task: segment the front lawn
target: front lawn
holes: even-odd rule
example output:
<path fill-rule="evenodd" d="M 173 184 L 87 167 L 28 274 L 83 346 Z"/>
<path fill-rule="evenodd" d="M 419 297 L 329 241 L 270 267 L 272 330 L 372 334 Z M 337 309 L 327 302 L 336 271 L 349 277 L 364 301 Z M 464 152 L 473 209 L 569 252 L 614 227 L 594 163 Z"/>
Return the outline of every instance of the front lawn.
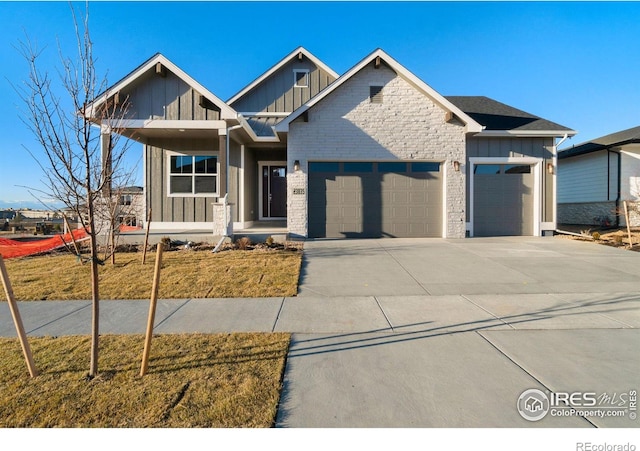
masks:
<path fill-rule="evenodd" d="M 142 335 L 118 336 L 108 335 L 101 337 L 100 371 L 98 377 L 87 380 L 90 337 L 33 338 L 29 340 L 40 375 L 30 379 L 18 340 L 5 338 L 0 339 L 0 392 L 0 428 L 94 427 L 107 428 L 203 428 L 270 427 L 274 424 L 289 338 L 287 334 L 244 334 L 157 335 L 153 339 L 148 371 L 144 377 L 139 376 L 144 339 Z"/>
<path fill-rule="evenodd" d="M 182 250 L 164 251 L 159 298 L 275 297 L 296 296 L 302 253 L 298 248 L 280 250 L 231 250 L 213 254 L 210 250 Z M 90 266 L 79 262 L 75 256 L 68 254 L 55 254 L 26 258 L 5 260 L 15 295 L 17 300 L 63 300 L 90 299 Z M 101 299 L 149 299 L 151 291 L 155 256 L 155 252 L 148 252 L 145 265 L 141 264 L 142 254 L 138 252 L 121 252 L 116 255 L 116 264 L 105 263 L 99 270 Z"/>

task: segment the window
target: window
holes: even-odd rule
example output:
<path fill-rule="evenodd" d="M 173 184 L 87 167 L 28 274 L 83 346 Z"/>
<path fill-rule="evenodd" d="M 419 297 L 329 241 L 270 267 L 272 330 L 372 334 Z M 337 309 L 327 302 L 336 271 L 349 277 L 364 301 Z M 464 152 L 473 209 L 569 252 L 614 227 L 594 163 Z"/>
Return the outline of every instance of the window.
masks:
<path fill-rule="evenodd" d="M 370 86 L 370 103 L 379 103 L 379 104 L 383 103 L 383 96 L 382 89 L 383 91 L 383 86 Z"/>
<path fill-rule="evenodd" d="M 209 155 L 196 155 L 170 154 L 169 175 L 169 195 L 175 196 L 200 195 L 216 195 L 218 191 L 217 162 L 217 156 Z"/>
<path fill-rule="evenodd" d="M 307 70 L 303 70 L 298 69 L 294 70 L 294 86 L 297 87 L 303 87 L 305 88 L 309 86 L 309 71 Z"/>
<path fill-rule="evenodd" d="M 360 173 L 358 172 L 373 173 L 373 163 L 369 162 L 345 162 L 343 165 L 343 171 L 346 173 Z"/>
<path fill-rule="evenodd" d="M 339 162 L 309 162 L 309 172 L 339 172 Z"/>
<path fill-rule="evenodd" d="M 132 204 L 133 197 L 130 194 L 120 195 L 120 205 L 129 206 Z"/>
<path fill-rule="evenodd" d="M 427 172 L 440 172 L 440 163 L 432 162 L 415 162 L 410 164 L 411 170 L 412 173 Z"/>

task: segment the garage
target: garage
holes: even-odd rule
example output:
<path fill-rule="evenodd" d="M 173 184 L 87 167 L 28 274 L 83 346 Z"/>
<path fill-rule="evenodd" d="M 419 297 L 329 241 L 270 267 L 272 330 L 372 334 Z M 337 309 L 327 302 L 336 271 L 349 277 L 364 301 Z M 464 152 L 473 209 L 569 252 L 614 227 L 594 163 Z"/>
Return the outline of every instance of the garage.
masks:
<path fill-rule="evenodd" d="M 478 164 L 473 166 L 473 175 L 474 179 L 473 192 L 474 199 L 473 226 L 474 236 L 526 236 L 534 234 L 534 172 L 532 166 L 527 164 Z"/>
<path fill-rule="evenodd" d="M 440 162 L 401 161 L 375 162 L 309 162 L 308 227 L 309 238 L 353 238 L 400 237 L 443 237 L 443 185 L 442 166 Z"/>

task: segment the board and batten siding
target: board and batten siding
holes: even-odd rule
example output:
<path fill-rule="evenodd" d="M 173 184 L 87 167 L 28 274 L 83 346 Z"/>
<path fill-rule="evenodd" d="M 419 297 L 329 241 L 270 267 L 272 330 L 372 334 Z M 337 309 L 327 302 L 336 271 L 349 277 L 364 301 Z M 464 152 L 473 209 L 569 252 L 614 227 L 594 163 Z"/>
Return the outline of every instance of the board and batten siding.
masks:
<path fill-rule="evenodd" d="M 127 117 L 131 119 L 197 120 L 218 120 L 221 113 L 210 104 L 211 109 L 200 106 L 200 94 L 173 73 L 167 70 L 164 77 L 157 74 L 152 70 L 139 78 L 119 94 L 121 99 L 127 99 L 128 104 Z"/>
<path fill-rule="evenodd" d="M 617 164 L 609 164 L 609 157 L 608 152 L 599 152 L 558 160 L 558 203 L 601 202 L 615 200 L 617 193 Z"/>
<path fill-rule="evenodd" d="M 219 144 L 217 138 L 209 140 L 197 139 L 186 140 L 170 139 L 154 139 L 144 146 L 146 166 L 145 182 L 146 186 L 147 207 L 152 209 L 152 222 L 213 222 L 213 203 L 217 201 L 217 197 L 168 197 L 167 151 L 202 151 L 217 152 Z"/>
<path fill-rule="evenodd" d="M 622 182 L 621 187 L 621 198 L 624 200 L 629 200 L 636 201 L 640 199 L 640 145 L 631 145 L 624 148 L 620 153 L 622 159 L 621 164 L 621 178 Z"/>
<path fill-rule="evenodd" d="M 335 80 L 333 76 L 304 57 L 302 61 L 295 59 L 290 61 L 257 86 L 230 105 L 238 112 L 292 112 L 329 85 Z M 294 87 L 294 69 L 309 70 L 309 88 Z"/>
<path fill-rule="evenodd" d="M 541 186 L 542 215 L 541 222 L 554 222 L 553 212 L 554 208 L 553 186 L 555 178 L 555 174 L 549 174 L 546 170 L 547 163 L 553 163 L 553 154 L 554 138 L 547 137 L 539 138 L 528 138 L 471 137 L 467 138 L 467 158 L 515 158 L 528 157 L 539 158 L 543 159 L 541 172 L 543 178 Z M 469 216 L 470 208 L 469 204 L 470 198 L 468 183 L 466 188 L 467 204 L 467 221 L 471 220 Z M 467 165 L 467 179 L 472 176 L 469 165 Z"/>

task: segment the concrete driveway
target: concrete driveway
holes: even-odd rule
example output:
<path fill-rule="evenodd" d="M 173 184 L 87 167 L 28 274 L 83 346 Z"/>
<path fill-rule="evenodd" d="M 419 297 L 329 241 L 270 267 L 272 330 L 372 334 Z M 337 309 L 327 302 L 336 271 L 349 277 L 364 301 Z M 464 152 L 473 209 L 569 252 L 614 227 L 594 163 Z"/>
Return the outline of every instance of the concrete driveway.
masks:
<path fill-rule="evenodd" d="M 640 386 L 640 277 L 640 253 L 558 238 L 525 238 L 519 237 L 457 240 L 420 239 L 348 240 L 322 240 L 306 242 L 299 297 L 286 299 L 277 324 L 281 330 L 294 331 L 277 425 L 285 427 L 640 427 L 629 398 Z M 559 403 L 540 421 L 529 421 L 518 413 L 518 399 L 527 389 L 537 389 L 544 393 L 588 393 L 598 397 L 598 404 L 584 416 L 573 415 L 569 407 Z M 611 400 L 622 393 L 626 401 L 613 407 Z"/>

